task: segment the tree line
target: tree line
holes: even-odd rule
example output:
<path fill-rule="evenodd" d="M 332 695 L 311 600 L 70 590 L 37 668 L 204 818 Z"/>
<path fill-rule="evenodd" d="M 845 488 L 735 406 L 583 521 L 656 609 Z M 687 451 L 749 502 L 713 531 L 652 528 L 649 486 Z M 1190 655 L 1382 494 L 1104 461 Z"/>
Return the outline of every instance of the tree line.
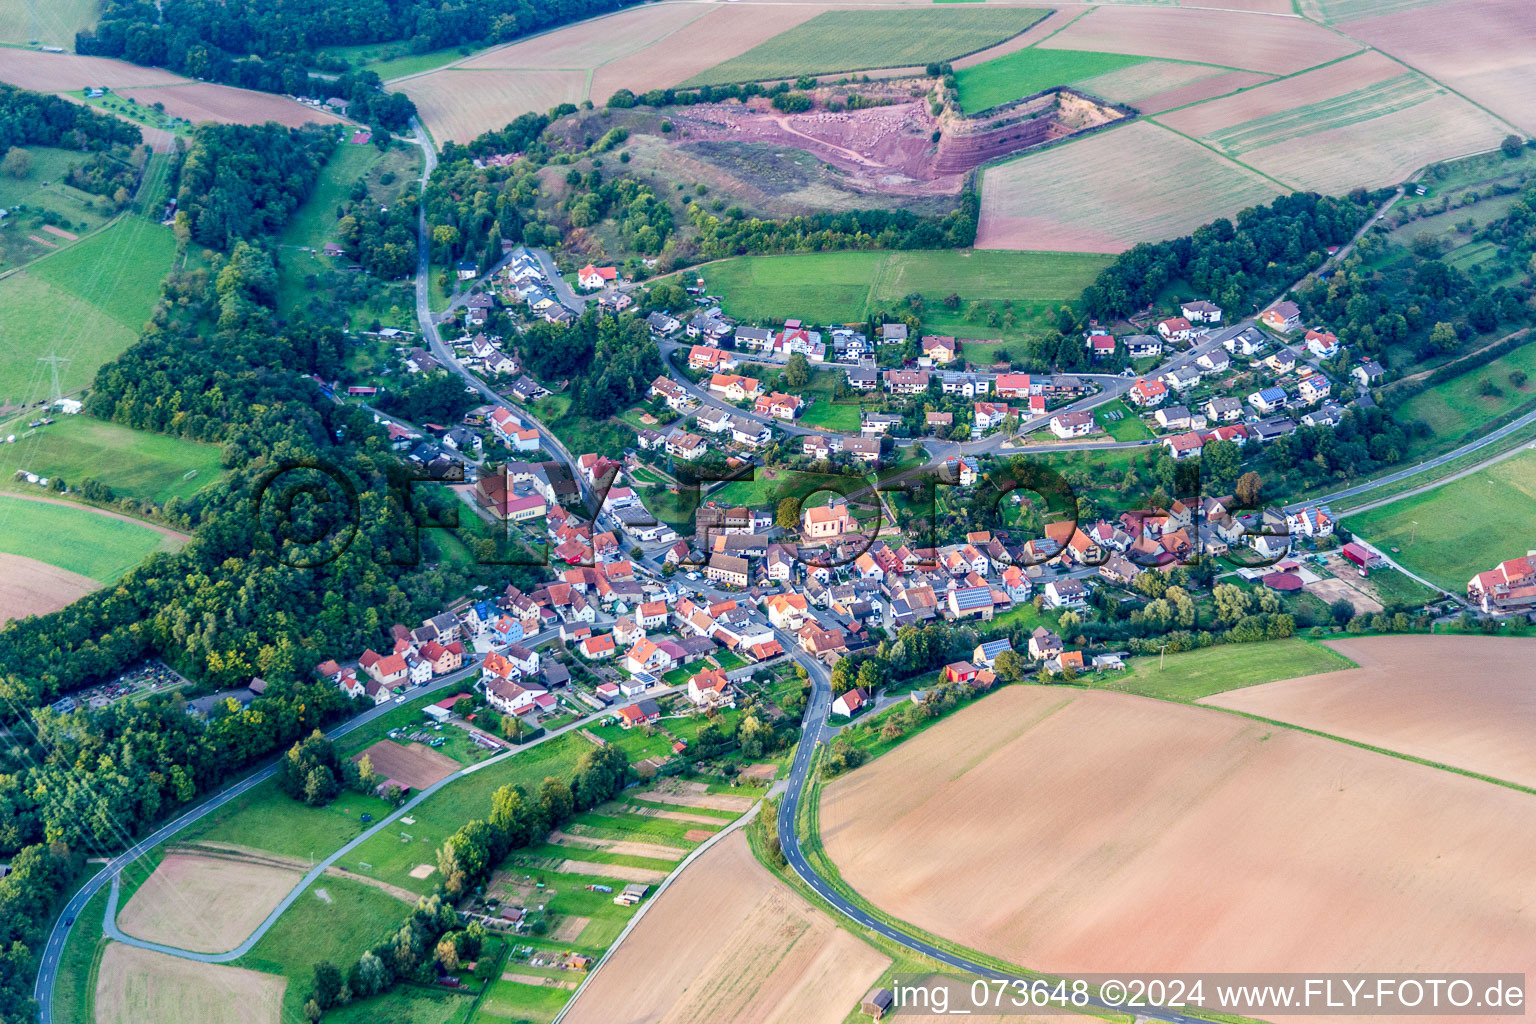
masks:
<path fill-rule="evenodd" d="M 1331 197 L 1297 192 L 1239 212 L 1234 221 L 1223 217 L 1199 228 L 1190 235 L 1157 243 L 1141 243 L 1117 257 L 1083 293 L 1082 303 L 1088 315 L 1105 320 L 1129 316 L 1148 307 L 1167 286 L 1182 282 L 1233 314 L 1248 315 L 1254 302 L 1289 286 L 1324 260 L 1328 247 L 1346 244 L 1390 192 L 1359 190 L 1346 197 Z"/>
<path fill-rule="evenodd" d="M 312 125 L 292 130 L 271 122 L 263 125 L 201 124 L 196 128 L 180 168 L 176 221 L 177 238 L 221 250 L 232 248 L 236 242 L 279 231 L 312 191 L 322 168 L 335 145 L 333 130 Z"/>
<path fill-rule="evenodd" d="M 0 82 L 0 155 L 14 147 L 37 145 L 84 151 L 106 151 L 118 146 L 134 146 L 142 141 L 141 128 L 129 122 L 55 95 L 42 94 Z"/>

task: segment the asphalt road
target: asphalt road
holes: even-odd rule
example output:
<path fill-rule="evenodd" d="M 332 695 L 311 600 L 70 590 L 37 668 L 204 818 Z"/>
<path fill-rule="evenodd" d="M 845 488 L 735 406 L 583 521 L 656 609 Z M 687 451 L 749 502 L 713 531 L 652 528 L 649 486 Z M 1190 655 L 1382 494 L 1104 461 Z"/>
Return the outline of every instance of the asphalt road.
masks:
<path fill-rule="evenodd" d="M 1285 507 L 1287 511 L 1296 511 L 1302 508 L 1328 504 L 1364 494 L 1383 486 L 1397 482 L 1444 465 L 1467 454 L 1477 451 L 1531 424 L 1536 422 L 1536 411 L 1520 417 L 1512 422 L 1481 437 L 1444 454 L 1372 480 L 1336 491 L 1309 501 L 1294 503 Z M 1393 497 L 1406 497 L 1406 494 Z"/>

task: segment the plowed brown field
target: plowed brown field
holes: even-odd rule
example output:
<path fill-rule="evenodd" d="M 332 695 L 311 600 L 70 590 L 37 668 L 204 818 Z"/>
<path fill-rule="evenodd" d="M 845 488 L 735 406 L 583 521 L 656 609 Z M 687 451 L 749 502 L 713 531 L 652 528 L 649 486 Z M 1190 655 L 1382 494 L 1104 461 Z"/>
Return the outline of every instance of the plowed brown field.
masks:
<path fill-rule="evenodd" d="M 330 112 L 293 101 L 284 96 L 203 82 L 192 82 L 179 85 L 117 89 L 116 93 L 146 105 L 162 102 L 167 113 L 195 122 L 212 121 L 223 123 L 257 124 L 272 121 L 291 127 L 312 123 L 337 124 L 342 120 Z"/>
<path fill-rule="evenodd" d="M 1536 746 L 1529 741 L 1536 732 L 1536 639 L 1447 636 L 1398 636 L 1338 640 L 1327 644 L 1357 663 L 1358 668 L 1260 685 L 1207 698 L 1204 702 L 1294 724 L 1536 788 Z"/>
<path fill-rule="evenodd" d="M 921 928 L 1022 965 L 1049 971 L 1347 971 L 1536 969 L 1536 925 L 1529 882 L 1529 851 L 1536 842 L 1536 802 L 1530 795 L 1312 735 L 1215 711 L 1118 694 L 1020 686 L 1004 689 L 827 787 L 821 801 L 822 836 L 845 881 L 878 907 Z"/>
<path fill-rule="evenodd" d="M 33 615 L 40 615 L 61 609 L 80 597 L 97 589 L 101 584 L 91 578 L 22 556 L 0 553 L 0 625 L 13 618 L 18 619 Z"/>

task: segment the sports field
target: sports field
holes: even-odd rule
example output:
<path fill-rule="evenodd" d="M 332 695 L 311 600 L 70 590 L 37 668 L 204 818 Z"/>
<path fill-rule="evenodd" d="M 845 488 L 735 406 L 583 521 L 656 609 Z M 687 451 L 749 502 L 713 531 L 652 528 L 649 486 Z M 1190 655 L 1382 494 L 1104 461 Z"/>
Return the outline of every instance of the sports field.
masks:
<path fill-rule="evenodd" d="M 891 67 L 902 67 L 951 60 L 986 48 L 1024 31 L 1048 12 L 1030 8 L 957 9 L 941 7 L 885 10 L 831 10 L 772 38 L 741 55 L 693 76 L 684 85 L 718 84 Z"/>
<path fill-rule="evenodd" d="M 1423 494 L 1403 499 L 1370 512 L 1346 516 L 1343 525 L 1389 553 L 1408 569 L 1453 592 L 1464 592 L 1467 581 L 1476 573 L 1488 570 L 1507 559 L 1523 556 L 1530 547 L 1531 511 L 1536 500 L 1536 452 L 1525 452 Z"/>
<path fill-rule="evenodd" d="M 1448 971 L 1506 962 L 1528 971 L 1536 960 L 1536 923 L 1524 912 L 1528 853 L 1536 837 L 1536 808 L 1528 794 L 1297 731 L 1209 709 L 1105 692 L 1014 685 L 983 699 L 825 787 L 819 808 L 826 851 L 849 886 L 887 913 L 946 938 L 1018 964 L 1047 965 L 1054 971 L 1417 970 L 1429 948 Z M 1019 799 L 1022 793 L 1051 794 L 1051 799 Z"/>
<path fill-rule="evenodd" d="M 663 1020 L 680 1024 L 710 1024 L 717 1021 L 796 1021 L 805 1024 L 839 1024 L 891 961 L 776 880 L 753 857 L 743 833 L 722 840 L 679 877 L 613 955 L 564 1017 L 572 1024 L 633 1020 Z"/>
<path fill-rule="evenodd" d="M 34 262 L 21 271 L 0 280 L 0 323 L 4 323 L 4 343 L 0 345 L 0 404 L 45 401 L 53 387 L 49 367 L 36 360 L 55 353 L 70 361 L 60 366 L 60 384 L 66 393 L 77 392 L 91 381 L 99 367 L 135 343 L 159 296 L 159 284 L 170 266 L 176 245 L 169 229 L 128 214 L 97 233 Z"/>
<path fill-rule="evenodd" d="M 1051 88 L 1073 83 L 1143 63 L 1144 57 L 1070 50 L 1054 50 L 1032 47 L 954 72 L 961 108 L 968 113 L 973 113 Z"/>
<path fill-rule="evenodd" d="M 1141 241 L 1157 241 L 1180 236 L 1212 220 L 1267 201 L 1282 191 L 1280 186 L 1192 141 L 1148 121 L 1140 120 L 995 166 L 984 170 L 977 248 L 1087 252 L 1119 252 Z"/>
<path fill-rule="evenodd" d="M 1360 666 L 1349 671 L 1287 679 L 1208 698 L 1205 703 L 1294 724 L 1526 786 L 1536 787 L 1536 749 L 1526 741 L 1536 725 L 1536 640 L 1504 637 L 1414 635 L 1342 639 L 1328 644 Z"/>
<path fill-rule="evenodd" d="M 95 1024 L 142 1024 L 149 1021 L 192 1024 L 279 1024 L 285 983 L 281 977 L 233 967 L 204 964 L 113 942 L 104 950 L 99 967 L 95 997 Z"/>
<path fill-rule="evenodd" d="M 920 292 L 931 305 L 953 292 L 966 299 L 1054 305 L 1074 300 L 1108 263 L 1108 258 L 1089 253 L 969 251 L 844 252 L 762 257 L 740 257 L 713 263 L 699 269 L 711 292 L 723 296 L 725 312 L 747 321 L 789 316 L 822 323 L 858 322 L 877 309 L 891 309 L 906 295 Z"/>
<path fill-rule="evenodd" d="M 219 447 L 136 430 L 85 416 L 60 416 L 54 424 L 40 429 L 11 445 L 0 446 L 0 488 L 38 494 L 35 486 L 13 480 L 16 471 L 23 469 L 44 477 L 63 477 L 73 488 L 90 478 L 111 487 L 116 494 L 162 503 L 173 497 L 186 498 L 224 477 Z"/>
<path fill-rule="evenodd" d="M 108 584 L 112 583 L 154 551 L 178 549 L 184 537 L 123 517 L 66 504 L 0 495 L 0 552 L 29 557 Z"/>
<path fill-rule="evenodd" d="M 1149 656 L 1131 659 L 1123 673 L 1105 673 L 1100 685 L 1105 689 L 1175 700 L 1196 700 L 1214 694 L 1301 675 L 1317 675 L 1352 668 L 1350 660 L 1322 645 L 1292 638 L 1260 643 L 1221 645 L 1160 657 Z"/>

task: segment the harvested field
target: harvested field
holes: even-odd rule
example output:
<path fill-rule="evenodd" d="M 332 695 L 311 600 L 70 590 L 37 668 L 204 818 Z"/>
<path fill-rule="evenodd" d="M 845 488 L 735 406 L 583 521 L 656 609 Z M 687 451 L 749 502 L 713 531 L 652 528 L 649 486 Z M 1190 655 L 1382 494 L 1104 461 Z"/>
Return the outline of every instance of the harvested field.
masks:
<path fill-rule="evenodd" d="M 609 15 L 577 22 L 557 31 L 487 50 L 453 65 L 457 69 L 475 70 L 496 69 L 536 69 L 559 70 L 597 67 L 654 45 L 685 25 L 710 13 L 710 8 L 694 4 L 658 4 L 632 8 Z"/>
<path fill-rule="evenodd" d="M 1510 121 L 1528 134 L 1536 134 L 1536 48 L 1530 44 L 1535 27 L 1529 0 L 1459 0 L 1406 7 L 1373 1 L 1355 5 L 1351 16 L 1367 15 L 1366 19 L 1351 21 L 1340 30 L 1373 45 Z"/>
<path fill-rule="evenodd" d="M 1446 970 L 1474 970 L 1496 963 L 1524 972 L 1536 967 L 1536 921 L 1529 916 L 1528 851 L 1536 841 L 1536 807 L 1530 795 L 1314 736 L 1194 707 L 1114 694 L 1013 686 L 954 716 L 827 787 L 821 801 L 822 836 L 845 881 L 882 910 L 949 939 L 1043 971 L 1395 971 L 1436 963 Z M 1019 802 L 1023 782 L 1051 799 Z"/>
<path fill-rule="evenodd" d="M 231 967 L 205 964 L 112 942 L 105 948 L 99 965 L 95 995 L 95 1024 L 141 1024 L 148 1021 L 182 1024 L 278 1024 L 286 981 L 282 976 Z"/>
<path fill-rule="evenodd" d="M 118 915 L 118 925 L 128 935 L 197 952 L 225 952 L 247 938 L 301 878 L 304 872 L 272 863 L 169 852 Z"/>
<path fill-rule="evenodd" d="M 1095 8 L 1041 44 L 1042 48 L 1087 50 L 1165 58 L 1186 58 L 1193 55 L 1220 54 L 1236 68 L 1280 74 L 1289 74 L 1347 55 L 1360 47 L 1319 26 L 1298 18 L 1276 18 L 1261 14 L 1222 10 L 1112 5 Z"/>
<path fill-rule="evenodd" d="M 689 851 L 674 847 L 641 841 L 613 840 L 556 831 L 550 834 L 548 842 L 577 849 L 595 850 L 613 854 L 633 856 L 675 861 L 680 860 Z"/>
<path fill-rule="evenodd" d="M 551 942 L 575 942 L 585 927 L 591 922 L 591 918 L 571 915 L 561 916 L 557 925 L 550 930 L 549 935 Z"/>
<path fill-rule="evenodd" d="M 1344 639 L 1327 644 L 1360 665 L 1355 669 L 1270 683 L 1206 698 L 1205 703 L 1283 721 L 1523 785 L 1536 787 L 1536 750 L 1528 740 L 1536 729 L 1536 639 L 1462 636 L 1397 636 Z"/>
<path fill-rule="evenodd" d="M 953 59 L 983 50 L 1028 29 L 1047 13 L 1033 8 L 985 7 L 946 10 L 942 7 L 880 10 L 834 9 L 778 34 L 737 57 L 725 60 L 680 84 L 697 85 L 752 81 L 788 76 L 914 66 Z"/>
<path fill-rule="evenodd" d="M 1157 241 L 1186 234 L 1200 225 L 1273 198 L 1280 191 L 1273 183 L 1156 124 L 1137 121 L 984 170 L 977 248 L 1018 249 L 1082 252 L 1119 252 L 1141 241 Z"/>
<path fill-rule="evenodd" d="M 471 71 L 447 68 L 405 80 L 399 86 L 417 105 L 420 117 L 439 145 L 449 140 L 465 143 L 492 128 L 499 128 L 526 111 L 544 111 L 561 103 L 579 103 L 584 97 L 586 72 L 579 70 L 550 71 L 502 70 Z"/>
<path fill-rule="evenodd" d="M 184 84 L 190 80 L 169 72 L 106 58 L 49 53 L 18 48 L 8 48 L 0 65 L 0 80 L 28 89 L 41 92 L 74 91 L 77 97 L 84 83 L 110 88 L 114 90 L 140 86 Z"/>
<path fill-rule="evenodd" d="M 1301 139 L 1250 152 L 1242 158 L 1248 165 L 1304 188 L 1339 194 L 1357 186 L 1384 186 L 1399 182 L 1426 164 L 1495 148 L 1508 130 L 1495 119 L 1460 97 L 1446 91 L 1411 108 L 1398 110 L 1367 122 L 1323 131 Z"/>
<path fill-rule="evenodd" d="M 1307 585 L 1302 589 L 1330 605 L 1339 600 L 1348 601 L 1357 614 L 1381 612 L 1385 608 L 1380 602 L 1344 578 L 1333 577 L 1320 579 L 1315 583 Z"/>
<path fill-rule="evenodd" d="M 635 794 L 649 801 L 718 810 L 745 812 L 757 801 L 755 797 L 741 797 L 724 794 L 711 794 L 704 783 L 670 780 L 659 784 L 653 789 Z"/>
<path fill-rule="evenodd" d="M 712 831 L 703 829 L 690 829 L 685 832 L 684 838 L 691 842 L 702 842 L 706 840 L 714 834 Z"/>
<path fill-rule="evenodd" d="M 669 872 L 625 865 L 569 860 L 563 860 L 554 869 L 561 873 L 612 878 L 624 881 L 655 884 L 663 881 Z"/>
<path fill-rule="evenodd" d="M 1136 65 L 1077 81 L 1073 86 L 1089 94 L 1132 106 L 1145 115 L 1203 101 L 1271 81 L 1273 77 L 1261 73 L 1244 71 L 1232 71 L 1206 65 L 1166 61 L 1146 61 Z"/>
<path fill-rule="evenodd" d="M 119 95 L 143 104 L 163 103 L 168 114 L 197 122 L 208 121 L 251 124 L 273 121 L 292 127 L 310 123 L 339 124 L 343 120 L 328 112 L 293 101 L 284 96 L 211 83 L 196 82 L 178 85 L 114 90 Z"/>
<path fill-rule="evenodd" d="M 830 9 L 817 4 L 795 4 L 707 5 L 706 15 L 679 28 L 662 45 L 617 59 L 598 67 L 593 74 L 589 93 L 595 103 L 601 103 L 622 87 L 637 92 L 669 87 L 702 73 L 721 62 L 742 55 L 759 44 Z M 642 10 L 654 10 L 650 4 Z"/>
<path fill-rule="evenodd" d="M 1201 139 L 1221 152 L 1300 187 L 1339 192 L 1361 185 L 1380 185 L 1398 181 L 1426 163 L 1497 145 L 1505 129 L 1493 118 L 1416 73 L 1377 53 L 1368 53 L 1279 82 L 1181 109 L 1159 118 L 1159 123 Z"/>
<path fill-rule="evenodd" d="M 394 779 L 407 784 L 418 790 L 425 788 L 458 771 L 461 766 L 451 758 L 421 743 L 402 744 L 385 738 L 359 753 L 356 757 L 368 756 L 375 771 L 381 779 Z"/>
<path fill-rule="evenodd" d="M 89 577 L 26 557 L 0 552 L 0 626 L 9 620 L 58 611 L 101 585 Z"/>
<path fill-rule="evenodd" d="M 777 881 L 753 858 L 744 836 L 738 832 L 707 851 L 657 899 L 629 937 L 612 955 L 566 1014 L 568 1024 L 607 1024 L 617 1020 L 683 1024 L 795 1022 L 799 1024 L 839 1024 L 891 961 Z"/>
<path fill-rule="evenodd" d="M 1257 85 L 1269 80 L 1271 76 L 1255 72 L 1233 71 L 1151 95 L 1133 104 L 1142 114 L 1154 114 L 1189 104 L 1197 103 Z"/>

